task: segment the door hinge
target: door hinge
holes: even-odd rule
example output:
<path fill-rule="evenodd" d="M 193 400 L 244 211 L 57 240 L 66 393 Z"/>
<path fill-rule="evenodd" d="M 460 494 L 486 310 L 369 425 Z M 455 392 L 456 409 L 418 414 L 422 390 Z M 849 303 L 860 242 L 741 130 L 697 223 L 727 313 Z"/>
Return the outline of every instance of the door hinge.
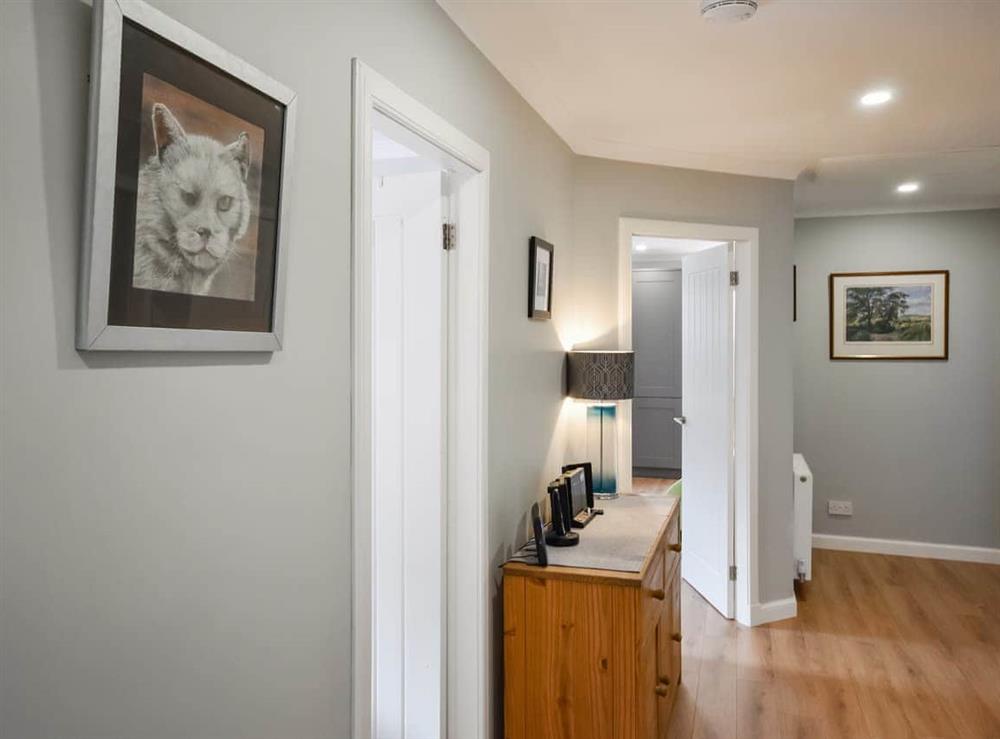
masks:
<path fill-rule="evenodd" d="M 454 224 L 446 223 L 442 223 L 442 245 L 444 250 L 454 250 L 456 243 L 456 228 Z"/>
<path fill-rule="evenodd" d="M 736 581 L 737 577 L 737 567 L 734 565 L 729 567 L 729 581 Z"/>
<path fill-rule="evenodd" d="M 730 286 L 739 286 L 739 271 L 730 271 Z"/>

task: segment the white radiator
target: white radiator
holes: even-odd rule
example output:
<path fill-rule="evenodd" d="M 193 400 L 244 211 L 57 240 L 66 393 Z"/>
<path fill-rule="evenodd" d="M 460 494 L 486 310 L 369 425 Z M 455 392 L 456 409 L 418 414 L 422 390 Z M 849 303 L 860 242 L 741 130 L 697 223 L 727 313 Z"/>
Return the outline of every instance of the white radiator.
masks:
<path fill-rule="evenodd" d="M 794 482 L 793 487 L 794 513 L 793 553 L 795 564 L 795 571 L 798 578 L 806 581 L 811 580 L 812 558 L 813 485 L 812 472 L 801 454 L 795 453 L 793 457 L 793 466 Z"/>

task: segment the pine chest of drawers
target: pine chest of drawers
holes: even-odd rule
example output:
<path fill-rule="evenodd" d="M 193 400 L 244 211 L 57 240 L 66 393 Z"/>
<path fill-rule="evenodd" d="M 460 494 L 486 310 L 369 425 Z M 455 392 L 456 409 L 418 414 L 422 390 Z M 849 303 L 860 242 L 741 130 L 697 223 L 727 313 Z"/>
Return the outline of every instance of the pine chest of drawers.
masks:
<path fill-rule="evenodd" d="M 671 498 L 646 499 L 628 496 L 605 504 L 606 514 L 581 531 L 581 547 L 548 551 L 563 564 L 544 568 L 511 561 L 503 567 L 505 739 L 662 739 L 666 735 L 681 676 L 680 555 L 679 502 Z M 615 536 L 634 550 L 631 560 L 614 570 Z M 603 553 L 584 546 L 590 537 L 603 540 Z M 630 534 L 629 521 L 641 523 L 642 534 Z M 645 556 L 634 557 L 634 551 L 645 551 Z M 619 513 L 630 507 L 624 519 Z"/>

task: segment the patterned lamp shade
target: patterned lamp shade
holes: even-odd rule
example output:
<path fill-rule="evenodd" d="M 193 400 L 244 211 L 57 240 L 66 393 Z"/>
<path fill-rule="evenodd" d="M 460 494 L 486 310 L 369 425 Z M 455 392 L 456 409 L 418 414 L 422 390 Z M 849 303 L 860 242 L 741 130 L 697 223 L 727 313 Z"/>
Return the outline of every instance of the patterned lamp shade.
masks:
<path fill-rule="evenodd" d="M 568 355 L 568 382 L 569 396 L 573 398 L 596 401 L 610 401 L 630 399 L 634 396 L 634 353 L 630 351 L 570 351 Z"/>

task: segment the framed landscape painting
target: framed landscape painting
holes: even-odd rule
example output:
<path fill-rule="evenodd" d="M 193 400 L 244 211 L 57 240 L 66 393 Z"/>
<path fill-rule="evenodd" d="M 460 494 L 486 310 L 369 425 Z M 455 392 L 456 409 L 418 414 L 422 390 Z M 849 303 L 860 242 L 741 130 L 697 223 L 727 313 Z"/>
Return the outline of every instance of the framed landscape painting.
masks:
<path fill-rule="evenodd" d="M 949 274 L 947 270 L 928 271 L 848 273 L 834 273 L 829 276 L 830 324 L 830 358 L 836 360 L 944 360 L 948 358 Z"/>
<path fill-rule="evenodd" d="M 288 178 L 294 129 L 295 95 L 278 82 L 140 0 L 94 0 L 87 194 L 80 272 L 77 348 L 83 350 L 273 350 L 281 349 L 287 235 Z"/>

